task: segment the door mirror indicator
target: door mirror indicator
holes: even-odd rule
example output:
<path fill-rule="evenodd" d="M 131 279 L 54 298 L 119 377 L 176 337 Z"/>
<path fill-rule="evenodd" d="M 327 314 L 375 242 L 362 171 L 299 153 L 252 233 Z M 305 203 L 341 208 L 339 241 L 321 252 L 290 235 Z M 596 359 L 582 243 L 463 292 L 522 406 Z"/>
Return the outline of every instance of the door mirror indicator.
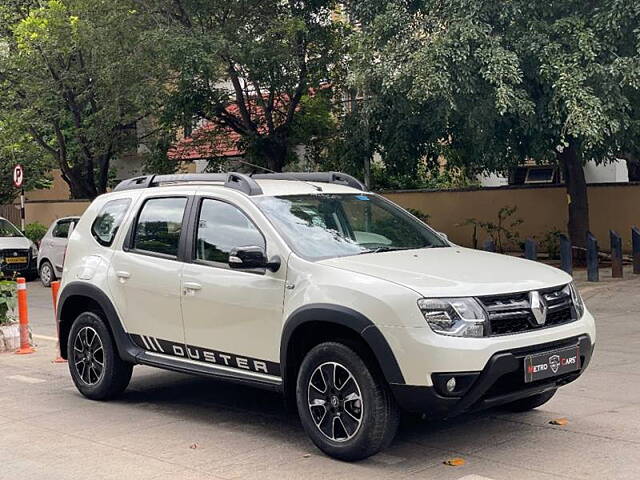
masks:
<path fill-rule="evenodd" d="M 277 255 L 268 260 L 265 251 L 262 247 L 256 246 L 246 246 L 232 249 L 229 254 L 228 261 L 229 268 L 240 270 L 251 269 L 266 269 L 275 272 L 280 268 L 281 262 L 280 258 Z"/>

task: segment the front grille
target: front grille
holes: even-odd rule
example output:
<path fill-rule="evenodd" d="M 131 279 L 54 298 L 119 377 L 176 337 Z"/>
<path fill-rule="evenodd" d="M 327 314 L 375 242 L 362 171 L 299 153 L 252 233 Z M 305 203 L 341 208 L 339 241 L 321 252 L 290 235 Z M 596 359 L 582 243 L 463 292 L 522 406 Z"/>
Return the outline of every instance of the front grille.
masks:
<path fill-rule="evenodd" d="M 0 251 L 0 258 L 3 271 L 22 271 L 28 266 L 31 261 L 31 254 L 30 249 L 5 249 Z M 27 259 L 27 263 L 7 263 L 6 258 L 14 258 L 16 257 L 23 257 Z"/>
<path fill-rule="evenodd" d="M 565 324 L 577 320 L 570 291 L 565 286 L 538 291 L 548 307 L 546 321 L 542 326 L 537 323 L 531 309 L 529 292 L 481 297 L 479 299 L 484 306 L 489 316 L 489 335 L 494 336 L 518 333 Z"/>

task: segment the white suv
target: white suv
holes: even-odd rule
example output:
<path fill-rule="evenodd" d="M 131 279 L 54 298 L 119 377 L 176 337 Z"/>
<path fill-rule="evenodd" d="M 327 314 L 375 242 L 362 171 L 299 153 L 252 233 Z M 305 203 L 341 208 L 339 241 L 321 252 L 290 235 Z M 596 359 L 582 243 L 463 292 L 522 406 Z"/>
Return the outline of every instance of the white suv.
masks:
<path fill-rule="evenodd" d="M 553 267 L 512 257 L 460 248 L 390 201 L 368 191 L 350 175 L 330 173 L 244 175 L 235 173 L 138 177 L 121 183 L 114 191 L 95 200 L 78 223 L 69 240 L 57 313 L 62 355 L 68 358 L 71 374 L 79 392 L 92 399 L 107 399 L 125 390 L 135 363 L 215 377 L 280 391 L 296 405 L 306 432 L 318 447 L 331 456 L 348 460 L 364 459 L 390 444 L 398 427 L 399 408 L 440 418 L 503 404 L 517 411 L 534 408 L 551 399 L 558 387 L 577 379 L 589 364 L 595 341 L 595 324 L 567 274 Z"/>

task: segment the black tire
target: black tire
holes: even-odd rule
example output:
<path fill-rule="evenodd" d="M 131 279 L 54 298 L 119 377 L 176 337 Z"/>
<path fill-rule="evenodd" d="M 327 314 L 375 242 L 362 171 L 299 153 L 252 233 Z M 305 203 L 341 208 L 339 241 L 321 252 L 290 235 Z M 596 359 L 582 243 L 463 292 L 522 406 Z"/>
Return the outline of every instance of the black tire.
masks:
<path fill-rule="evenodd" d="M 346 461 L 357 461 L 375 454 L 387 447 L 392 441 L 397 431 L 400 417 L 399 410 L 391 393 L 382 376 L 375 368 L 370 369 L 362 358 L 355 350 L 344 344 L 335 342 L 327 342 L 316 346 L 307 353 L 299 370 L 296 387 L 296 399 L 298 410 L 304 429 L 316 446 L 329 456 Z M 333 375 L 337 380 L 329 385 L 325 384 L 325 393 L 319 393 L 319 389 L 311 385 L 312 379 L 315 385 L 329 373 L 332 365 L 336 365 Z M 317 423 L 324 407 L 324 415 L 332 415 Z M 322 432 L 321 426 L 334 429 L 329 431 L 329 435 Z M 321 405 L 309 405 L 318 400 L 325 403 Z M 327 427 L 327 420 L 336 427 Z M 356 399 L 359 392 L 361 399 L 360 404 Z M 344 401 L 348 396 L 352 399 Z"/>
<path fill-rule="evenodd" d="M 515 412 L 523 412 L 531 410 L 539 407 L 548 402 L 555 394 L 557 390 L 554 389 L 546 392 L 521 399 L 505 405 L 504 408 L 510 411 Z"/>
<path fill-rule="evenodd" d="M 131 378 L 133 365 L 122 360 L 119 356 L 110 333 L 100 315 L 94 312 L 83 312 L 75 320 L 70 331 L 67 344 L 68 364 L 72 378 L 77 388 L 85 397 L 95 400 L 106 400 L 121 394 L 127 387 Z M 102 369 L 98 368 L 102 362 Z M 82 353 L 78 350 L 82 348 Z M 101 350 L 97 347 L 101 346 Z"/>
<path fill-rule="evenodd" d="M 56 280 L 56 277 L 54 269 L 51 263 L 47 260 L 43 260 L 40 265 L 39 270 L 39 274 L 41 282 L 44 287 L 50 287 L 52 282 Z"/>

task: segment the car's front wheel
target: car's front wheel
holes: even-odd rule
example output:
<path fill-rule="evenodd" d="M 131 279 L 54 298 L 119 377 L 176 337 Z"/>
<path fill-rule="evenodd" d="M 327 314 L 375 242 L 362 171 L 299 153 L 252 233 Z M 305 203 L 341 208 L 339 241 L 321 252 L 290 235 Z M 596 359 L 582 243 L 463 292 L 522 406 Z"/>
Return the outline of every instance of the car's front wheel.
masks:
<path fill-rule="evenodd" d="M 94 312 L 85 312 L 80 314 L 74 322 L 69 335 L 67 347 L 68 363 L 72 378 L 78 390 L 88 398 L 96 400 L 105 400 L 116 396 L 125 390 L 131 378 L 133 365 L 122 360 L 119 356 L 110 333 L 100 315 Z"/>
<path fill-rule="evenodd" d="M 376 371 L 369 368 L 363 359 L 355 350 L 344 344 L 335 342 L 325 342 L 311 349 L 302 362 L 298 375 L 296 393 L 298 410 L 304 429 L 317 447 L 328 455 L 339 459 L 351 461 L 363 459 L 379 452 L 390 444 L 396 433 L 399 421 L 399 412 L 394 399 L 381 375 Z"/>

